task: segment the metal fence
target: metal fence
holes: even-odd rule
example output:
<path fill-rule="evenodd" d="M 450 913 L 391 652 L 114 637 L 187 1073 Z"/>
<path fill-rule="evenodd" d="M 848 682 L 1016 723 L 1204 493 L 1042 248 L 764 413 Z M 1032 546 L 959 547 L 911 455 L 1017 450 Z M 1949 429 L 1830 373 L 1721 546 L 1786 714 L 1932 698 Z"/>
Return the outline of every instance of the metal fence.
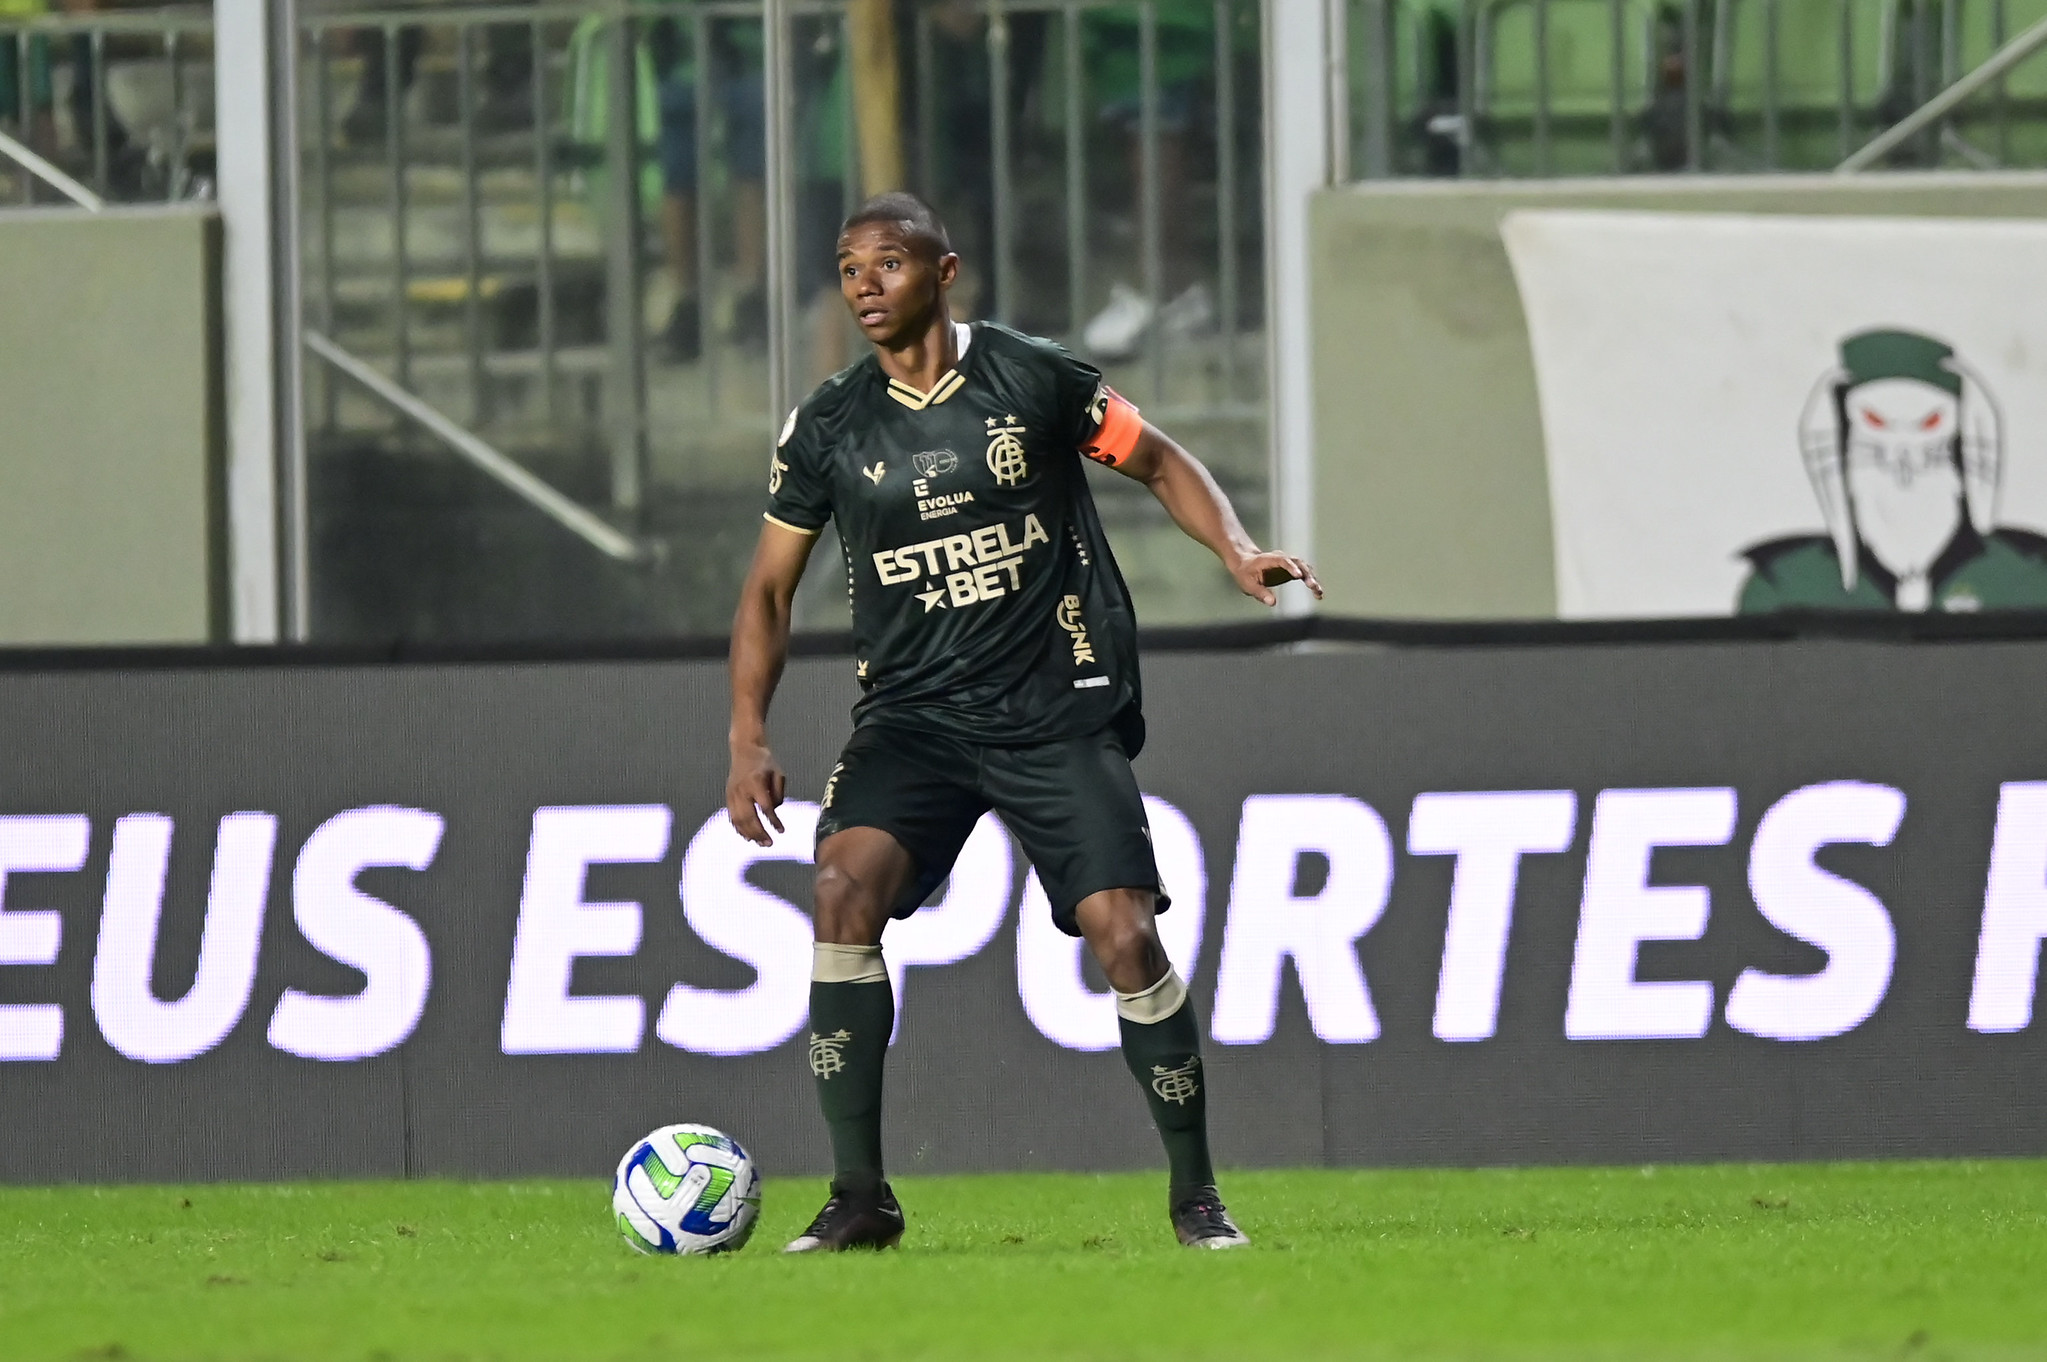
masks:
<path fill-rule="evenodd" d="M 830 249 L 837 222 L 867 193 L 906 180 L 947 214 L 967 260 L 960 310 L 1062 338 L 1161 418 L 1197 424 L 1224 476 L 1260 511 L 1265 473 L 1260 315 L 1256 0 L 986 0 L 915 6 L 888 33 L 901 62 L 897 92 L 861 90 L 858 0 L 787 0 L 779 34 L 760 0 L 586 2 L 301 12 L 301 223 L 308 325 L 321 363 L 309 375 L 315 457 L 405 448 L 424 430 L 429 448 L 453 449 L 589 544 L 649 564 L 656 579 L 630 588 L 669 627 L 716 627 L 735 535 L 751 535 L 763 453 L 783 410 L 860 350 L 835 294 Z M 503 474 L 519 467 L 622 533 L 609 546 Z"/>
<path fill-rule="evenodd" d="M 1350 168 L 1352 176 L 1619 174 L 1668 171 L 1746 172 L 1832 168 L 2047 13 L 2032 0 L 1346 0 Z M 1970 168 L 2047 165 L 2047 62 L 2021 68 L 1889 157 L 1889 165 Z"/>
<path fill-rule="evenodd" d="M 98 199 L 146 202 L 210 197 L 213 138 L 212 20 L 209 5 L 185 5 L 143 13 L 0 17 L 0 132 L 14 147 L 0 157 L 0 200 L 24 205 L 65 200 L 53 183 L 82 182 Z M 32 157 L 57 175 L 32 173 L 22 162 Z"/>
<path fill-rule="evenodd" d="M 1127 13 L 1134 19 L 1137 81 L 1136 98 L 1138 269 L 1144 299 L 1154 310 L 1166 302 L 1159 4 L 1093 0 L 1009 0 L 989 7 L 984 39 L 990 79 L 989 155 L 992 166 L 994 318 L 1018 321 L 1025 287 L 1018 265 L 1018 236 L 1026 229 L 1016 184 L 1020 117 L 1014 112 L 1013 25 L 1022 20 L 1056 21 L 1056 43 L 1048 43 L 1047 62 L 1056 62 L 1058 106 L 1039 115 L 1058 139 L 1065 260 L 1064 335 L 1078 339 L 1093 309 L 1090 289 L 1093 261 L 1084 26 L 1090 13 Z M 1212 35 L 1212 122 L 1215 265 L 1221 401 L 1241 401 L 1234 339 L 1241 330 L 1239 273 L 1245 185 L 1239 155 L 1242 127 L 1236 83 L 1228 77 L 1237 64 L 1236 32 L 1244 7 L 1229 0 L 1194 0 L 1207 8 Z M 918 183 L 928 193 L 937 191 L 938 86 L 944 74 L 934 49 L 934 16 L 928 6 L 916 16 Z M 1164 365 L 1169 338 L 1163 328 L 1152 328 L 1146 348 L 1147 385 L 1154 400 L 1165 393 Z"/>

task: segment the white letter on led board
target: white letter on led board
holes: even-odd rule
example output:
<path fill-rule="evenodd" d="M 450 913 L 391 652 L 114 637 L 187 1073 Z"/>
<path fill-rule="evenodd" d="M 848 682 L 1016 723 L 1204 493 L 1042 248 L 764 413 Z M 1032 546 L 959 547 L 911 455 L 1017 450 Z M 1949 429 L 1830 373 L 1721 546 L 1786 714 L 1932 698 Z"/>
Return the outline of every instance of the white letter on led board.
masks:
<path fill-rule="evenodd" d="M 1456 855 L 1432 1032 L 1443 1041 L 1475 1041 L 1490 1038 L 1496 1030 L 1520 859 L 1527 854 L 1556 853 L 1570 849 L 1575 831 L 1575 795 L 1568 791 L 1424 793 L 1415 798 L 1408 831 L 1408 851 L 1418 855 Z"/>
<path fill-rule="evenodd" d="M 1690 941 L 1703 936 L 1710 916 L 1710 897 L 1704 886 L 1651 886 L 1648 882 L 1651 858 L 1656 848 L 1723 846 L 1733 836 L 1737 796 L 1731 788 L 1606 790 L 1596 798 L 1565 1028 L 1571 1039 L 1699 1038 L 1705 1034 L 1714 1007 L 1713 985 L 1704 981 L 1643 982 L 1636 979 L 1638 948 L 1644 941 Z"/>
<path fill-rule="evenodd" d="M 1392 843 L 1380 815 L 1360 800 L 1340 795 L 1253 795 L 1243 805 L 1212 1023 L 1213 1038 L 1227 1044 L 1258 1044 L 1270 1038 L 1276 1025 L 1282 965 L 1291 956 L 1298 972 L 1312 1030 L 1329 1043 L 1364 1043 L 1378 1037 L 1379 1025 L 1354 944 L 1375 925 L 1385 908 L 1392 881 Z M 1328 859 L 1328 881 L 1313 896 L 1294 895 L 1301 857 L 1310 852 Z"/>
<path fill-rule="evenodd" d="M 766 849 L 739 836 L 722 810 L 710 816 L 692 839 L 684 858 L 680 883 L 682 911 L 687 924 L 704 943 L 755 970 L 755 983 L 740 990 L 711 990 L 678 983 L 670 991 L 656 1024 L 657 1037 L 678 1049 L 714 1055 L 744 1055 L 776 1048 L 796 1033 L 807 1018 L 813 935 L 810 919 L 794 905 L 747 882 L 747 868 L 761 861 L 812 862 L 818 804 L 791 800 L 777 810 L 786 830 Z"/>
<path fill-rule="evenodd" d="M 0 816 L 0 966 L 52 966 L 59 956 L 63 918 L 57 911 L 10 909 L 5 904 L 8 876 L 15 873 L 64 873 L 82 870 L 88 853 L 91 823 L 86 815 Z M 0 1062 L 56 1060 L 62 1047 L 64 1016 L 61 1004 L 0 1004 Z"/>
<path fill-rule="evenodd" d="M 1822 870 L 1812 859 L 1820 847 L 1841 842 L 1889 846 L 1906 811 L 1906 795 L 1893 787 L 1844 781 L 1809 786 L 1787 793 L 1762 818 L 1750 848 L 1749 882 L 1756 907 L 1779 930 L 1827 953 L 1827 967 L 1812 975 L 1780 976 L 1752 968 L 1743 971 L 1730 991 L 1724 1014 L 1730 1027 L 1762 1038 L 1786 1041 L 1814 1040 L 1843 1034 L 1865 1022 L 1881 1001 L 1889 985 L 1895 958 L 1895 931 L 1886 907 L 1867 888 Z"/>
<path fill-rule="evenodd" d="M 91 993 L 96 1020 L 109 1045 L 129 1058 L 149 1063 L 177 1063 L 218 1046 L 240 1020 L 248 1004 L 258 963 L 276 839 L 276 817 L 265 812 L 238 812 L 220 820 L 194 983 L 182 998 L 169 1002 L 156 997 L 152 985 L 174 828 L 171 816 L 132 813 L 115 824 Z"/>
<path fill-rule="evenodd" d="M 273 1048 L 305 1058 L 329 1061 L 358 1060 L 386 1052 L 409 1038 L 425 1007 L 431 985 L 431 953 L 425 934 L 409 915 L 356 887 L 356 876 L 373 867 L 400 867 L 423 872 L 433 861 L 445 828 L 439 814 L 419 809 L 375 806 L 348 810 L 325 821 L 306 842 L 299 855 L 293 881 L 294 912 L 299 931 L 316 950 L 366 976 L 362 991 L 351 996 L 331 997 L 287 989 L 272 1016 L 268 1036 Z"/>
<path fill-rule="evenodd" d="M 586 873 L 592 864 L 656 863 L 667 854 L 673 814 L 663 805 L 545 807 L 535 810 L 501 1033 L 504 1054 L 631 1053 L 639 1048 L 644 1028 L 645 1000 L 630 996 L 571 996 L 569 989 L 575 960 L 583 956 L 629 957 L 639 949 L 643 927 L 641 903 L 584 901 Z"/>
<path fill-rule="evenodd" d="M 1986 1034 L 2024 1031 L 2033 1020 L 2042 941 L 2047 935 L 2047 782 L 2008 782 L 2001 786 L 1986 886 L 1968 1020 L 1970 1029 Z"/>

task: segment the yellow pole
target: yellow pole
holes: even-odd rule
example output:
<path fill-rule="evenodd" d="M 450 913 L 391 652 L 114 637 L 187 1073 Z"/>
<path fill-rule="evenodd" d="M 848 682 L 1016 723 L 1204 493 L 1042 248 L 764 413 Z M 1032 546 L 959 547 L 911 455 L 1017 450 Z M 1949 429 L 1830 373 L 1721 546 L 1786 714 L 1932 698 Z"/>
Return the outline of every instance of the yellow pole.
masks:
<path fill-rule="evenodd" d="M 863 195 L 869 196 L 907 187 L 900 110 L 900 79 L 891 0 L 852 0 L 848 12 L 851 43 L 853 94 Z"/>

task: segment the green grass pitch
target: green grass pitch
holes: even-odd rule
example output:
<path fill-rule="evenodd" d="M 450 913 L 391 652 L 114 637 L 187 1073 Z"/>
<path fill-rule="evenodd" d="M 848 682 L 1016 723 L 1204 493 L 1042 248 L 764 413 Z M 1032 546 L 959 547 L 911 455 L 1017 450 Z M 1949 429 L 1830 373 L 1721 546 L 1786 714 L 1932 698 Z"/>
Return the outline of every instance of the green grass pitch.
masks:
<path fill-rule="evenodd" d="M 1017 1175 L 899 1180 L 911 1228 L 899 1253 L 787 1258 L 775 1252 L 815 1210 L 819 1179 L 771 1180 L 756 1242 L 727 1258 L 657 1259 L 632 1255 L 612 1231 L 604 1185 L 581 1181 L 0 1188 L 0 1359 L 193 1359 L 970 1358 L 2000 1358 L 2047 1357 L 2047 1161 L 1439 1172 L 1240 1172 L 1223 1187 L 1255 1247 L 1204 1255 L 1174 1247 L 1163 1219 L 1161 1175 Z"/>

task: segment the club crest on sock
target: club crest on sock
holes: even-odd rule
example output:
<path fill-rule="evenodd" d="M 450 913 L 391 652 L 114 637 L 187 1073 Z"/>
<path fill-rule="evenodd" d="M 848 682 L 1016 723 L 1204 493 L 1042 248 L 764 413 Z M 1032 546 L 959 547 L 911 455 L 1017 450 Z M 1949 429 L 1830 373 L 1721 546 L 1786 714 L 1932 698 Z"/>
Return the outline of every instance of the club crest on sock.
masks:
<path fill-rule="evenodd" d="M 842 1029 L 830 1035 L 810 1034 L 808 1051 L 809 1063 L 812 1072 L 818 1079 L 828 1079 L 847 1068 L 842 1051 L 853 1038 L 850 1031 Z"/>
<path fill-rule="evenodd" d="M 1190 1058 L 1186 1064 L 1175 1068 L 1156 1065 L 1152 1066 L 1151 1088 L 1164 1101 L 1182 1106 L 1200 1092 L 1199 1074 L 1201 1063 L 1198 1055 Z M 813 1053 L 817 1041 L 813 1038 Z"/>

